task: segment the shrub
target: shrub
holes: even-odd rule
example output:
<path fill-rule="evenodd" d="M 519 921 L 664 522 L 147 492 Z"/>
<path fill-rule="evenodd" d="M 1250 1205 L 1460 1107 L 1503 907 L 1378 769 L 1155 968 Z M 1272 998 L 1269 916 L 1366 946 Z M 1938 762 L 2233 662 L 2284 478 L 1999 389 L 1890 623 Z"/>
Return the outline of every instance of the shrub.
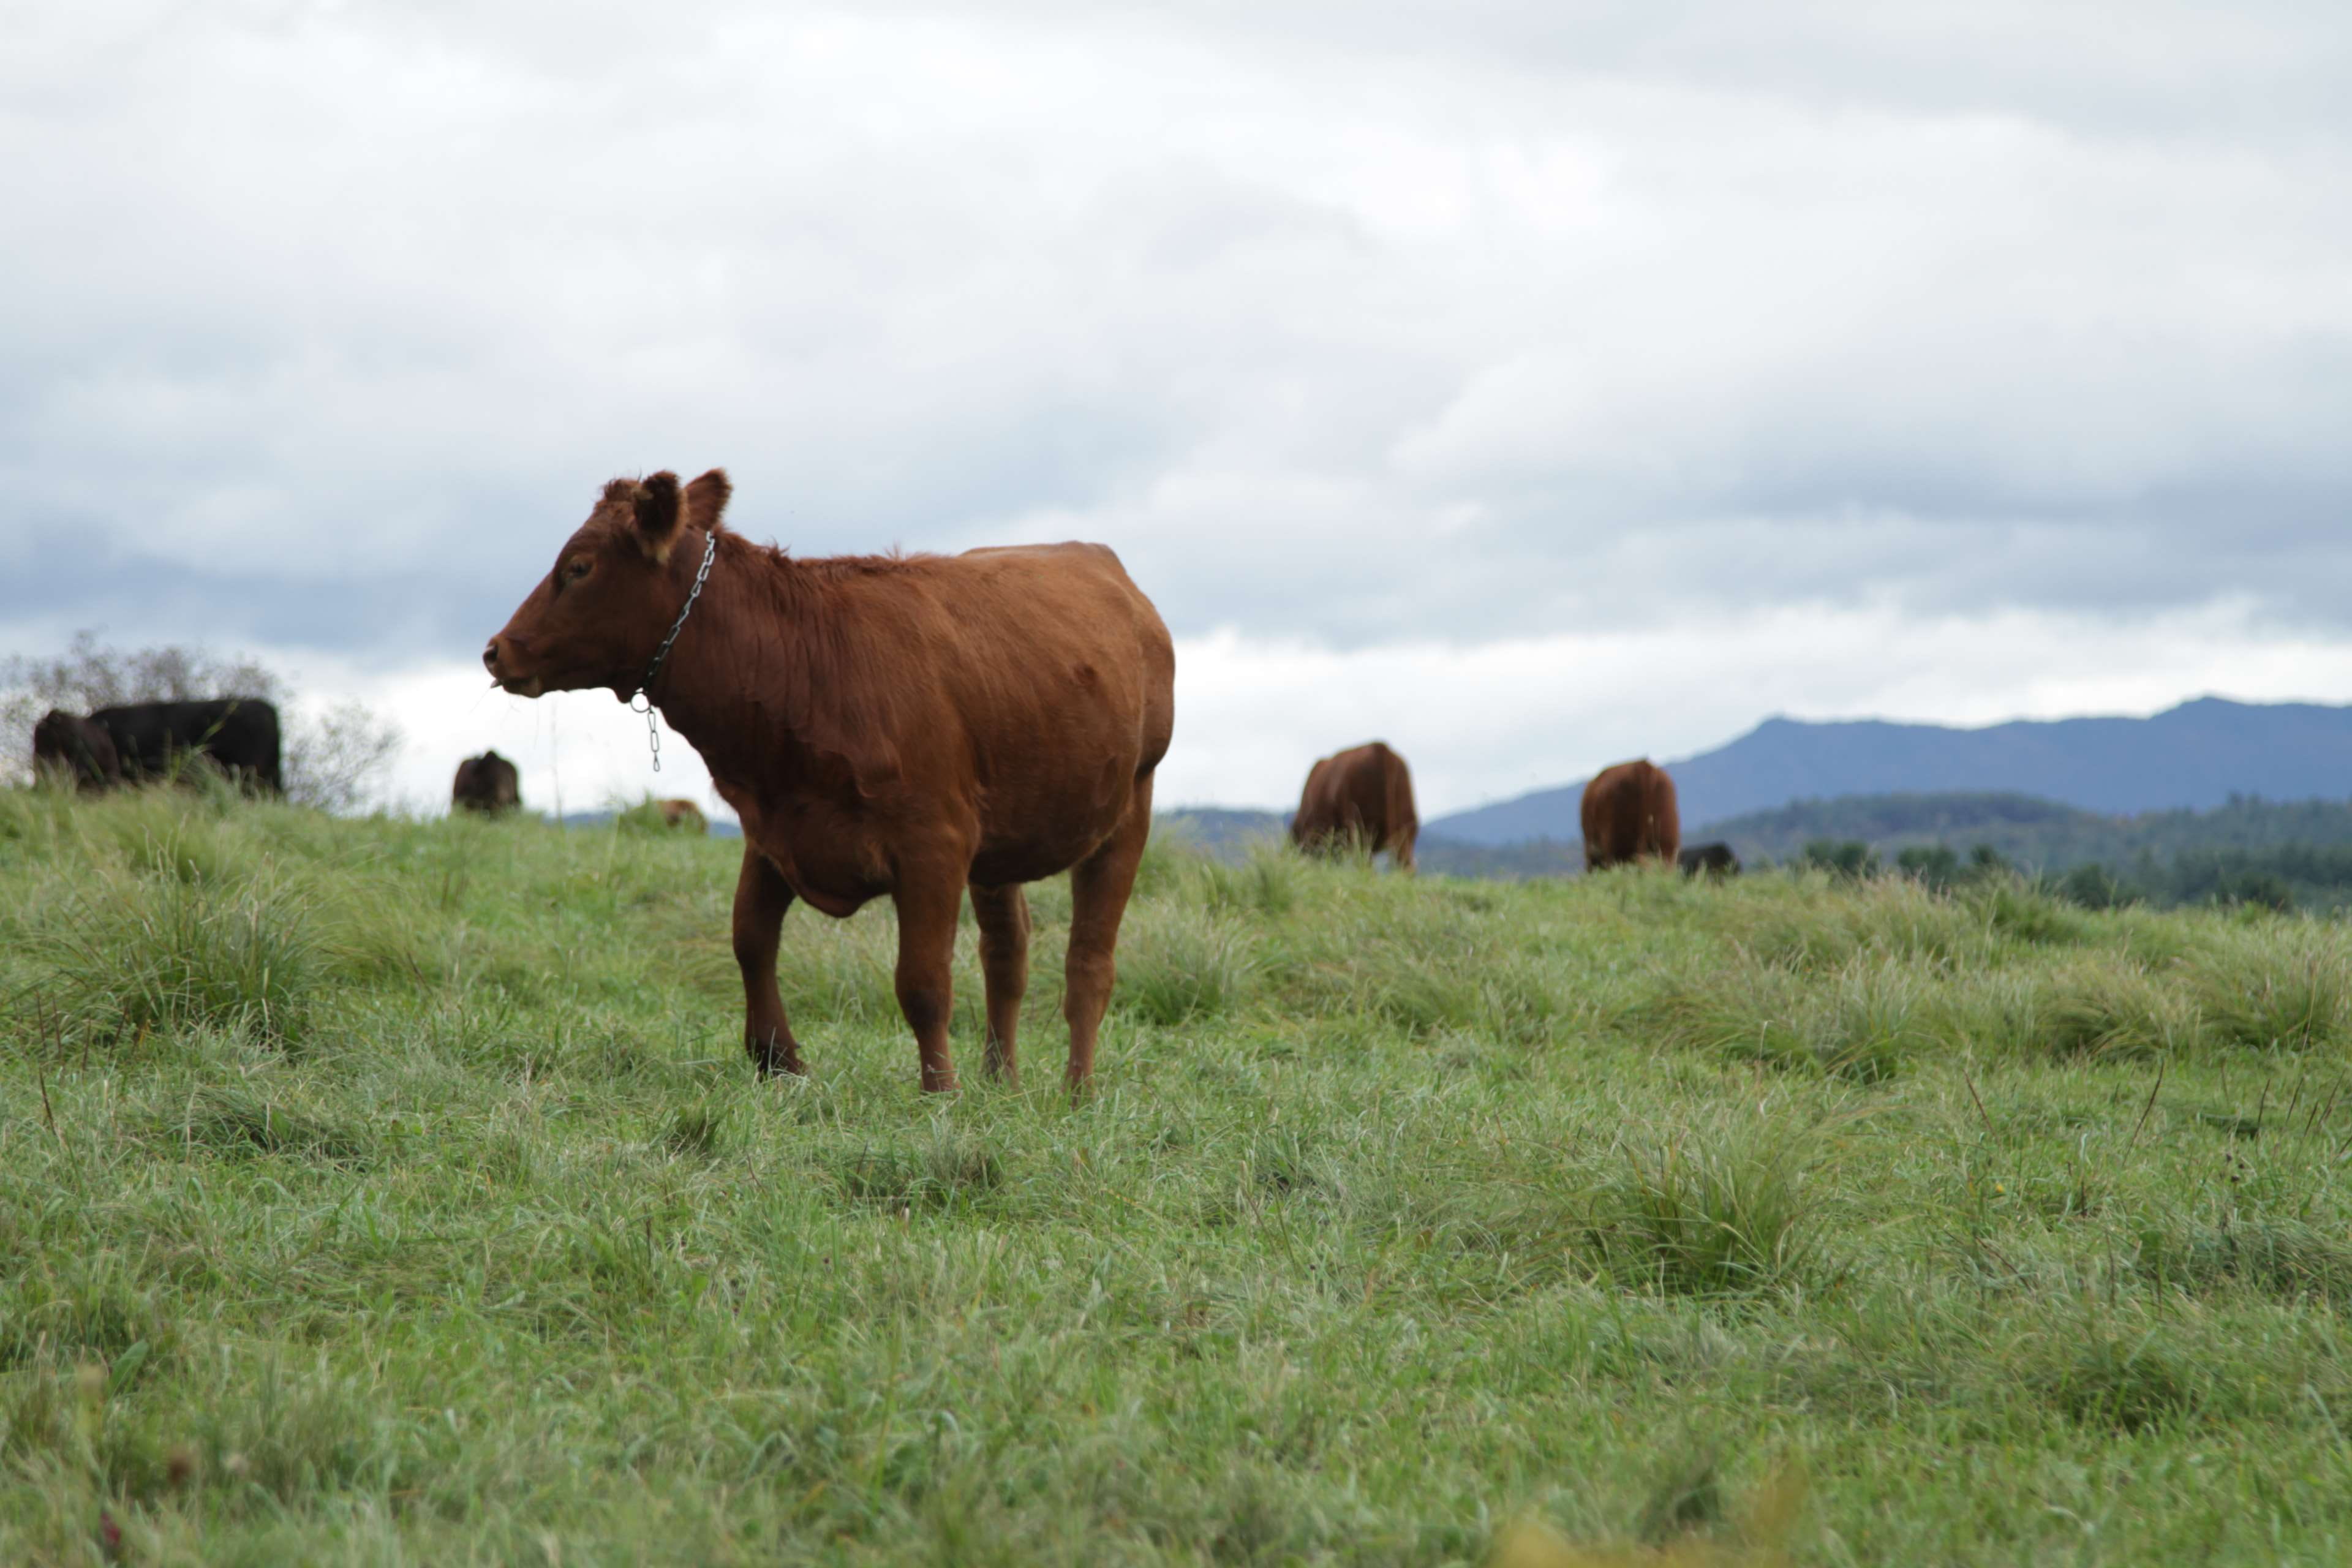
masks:
<path fill-rule="evenodd" d="M 292 1044 L 304 1034 L 326 961 L 307 897 L 267 879 L 240 885 L 168 876 L 114 879 L 100 889 L 63 928 L 37 933 L 33 946 L 50 972 L 61 1011 L 81 1026 L 115 1038 L 194 1025 L 248 1031 L 278 1044 Z"/>
<path fill-rule="evenodd" d="M 1869 845 L 1860 840 L 1835 841 L 1817 838 L 1806 844 L 1793 863 L 1800 868 L 1821 870 L 1848 880 L 1861 879 L 1877 875 L 1880 869 L 1879 858 Z"/>
<path fill-rule="evenodd" d="M 1834 1076 L 1873 1084 L 1893 1077 L 1930 1037 L 1923 1023 L 1922 988 L 1916 976 L 1903 969 L 1858 958 L 1840 974 L 1809 1030 L 1811 1048 L 1823 1068 Z"/>
<path fill-rule="evenodd" d="M 2140 1275 L 2157 1284 L 2201 1295 L 2225 1285 L 2240 1285 L 2282 1300 L 2312 1299 L 2343 1308 L 2352 1304 L 2352 1247 L 2340 1237 L 2300 1220 L 2277 1221 L 2233 1216 L 2218 1225 L 2198 1225 L 2177 1221 L 2143 1226 L 2136 1267 Z"/>
<path fill-rule="evenodd" d="M 1118 954 L 1118 975 L 1111 1005 L 1126 1016 L 1164 1027 L 1222 1014 L 1237 1005 L 1253 986 L 1260 963 L 1247 933 L 1201 909 L 1161 906 L 1130 912 Z"/>
<path fill-rule="evenodd" d="M 2135 900 L 2121 882 L 2101 864 L 2090 862 L 2074 867 L 2056 882 L 2055 895 L 2074 905 L 2089 910 L 2103 910 L 2120 907 Z"/>
<path fill-rule="evenodd" d="M 1600 1187 L 1600 1244 L 1614 1268 L 1624 1277 L 1649 1280 L 1666 1291 L 1696 1295 L 1738 1294 L 1785 1286 L 1800 1277 L 1816 1252 L 1817 1206 L 1805 1180 L 1811 1153 L 1808 1136 L 1759 1120 L 1748 1123 L 1683 1131 L 1670 1137 L 1628 1143 L 1620 1149 L 1621 1165 Z"/>
<path fill-rule="evenodd" d="M 2221 1044 L 2264 1049 L 2320 1047 L 2344 1037 L 2352 1006 L 2352 964 L 2348 966 L 2342 939 L 2334 927 L 2315 925 L 2280 929 L 2267 926 L 2216 936 L 2215 941 L 2186 960 L 2190 992 L 2208 1022 L 2209 1034 Z"/>
<path fill-rule="evenodd" d="M 271 1100 L 247 1087 L 223 1085 L 200 1090 L 158 1129 L 163 1136 L 184 1146 L 206 1148 L 223 1153 L 281 1154 L 328 1164 L 354 1165 L 366 1163 L 373 1152 L 373 1141 L 365 1131 L 320 1118 Z"/>
<path fill-rule="evenodd" d="M 1964 896 L 1966 903 L 1991 932 L 2032 944 L 2062 944 L 2081 942 L 2088 931 L 2079 915 L 2048 894 L 2037 890 L 2017 875 L 1990 877 L 1973 885 Z"/>
<path fill-rule="evenodd" d="M 1002 1186 L 1005 1179 L 1004 1166 L 997 1154 L 975 1136 L 941 1123 L 934 1125 L 929 1142 L 916 1149 L 863 1149 L 839 1161 L 834 1177 L 842 1194 L 856 1203 L 888 1210 L 944 1209 L 966 1205 Z"/>
<path fill-rule="evenodd" d="M 2091 960 L 2058 972 L 2039 998 L 2041 1044 L 2053 1055 L 2111 1058 L 2144 1058 L 2178 1051 L 2195 1044 L 2201 1026 L 2195 1005 L 2177 988 L 2165 984 L 2140 965 L 2126 962 Z"/>
<path fill-rule="evenodd" d="M 1898 852 L 1895 867 L 1901 874 L 1938 890 L 1948 888 L 1960 877 L 1960 863 L 1957 853 L 1947 845 L 1908 847 Z"/>
<path fill-rule="evenodd" d="M 1212 912 L 1252 914 L 1272 917 L 1288 913 L 1296 904 L 1300 861 L 1297 855 L 1259 847 L 1238 868 L 1202 858 L 1198 868 L 1201 893 Z"/>
<path fill-rule="evenodd" d="M 2054 1408 L 2078 1426 L 2135 1433 L 2183 1422 L 2203 1411 L 2209 1403 L 2207 1385 L 2193 1359 L 2180 1353 L 2154 1333 L 2131 1338 L 2092 1330 L 2080 1339 L 2051 1344 L 2024 1369 L 2024 1380 Z"/>

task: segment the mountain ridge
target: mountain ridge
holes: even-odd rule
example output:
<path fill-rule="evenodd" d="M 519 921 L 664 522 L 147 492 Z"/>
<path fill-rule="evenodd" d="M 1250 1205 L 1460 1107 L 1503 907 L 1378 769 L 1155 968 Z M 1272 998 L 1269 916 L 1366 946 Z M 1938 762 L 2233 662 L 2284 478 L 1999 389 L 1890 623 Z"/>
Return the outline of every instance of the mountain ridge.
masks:
<path fill-rule="evenodd" d="M 1708 824 L 1801 801 L 1855 795 L 1981 791 L 2028 795 L 2111 816 L 2168 810 L 2209 810 L 2239 795 L 2280 799 L 2339 798 L 2352 794 L 2352 707 L 2303 702 L 2254 705 L 2207 694 L 2146 718 L 2110 716 L 2013 721 L 1971 728 L 1877 720 L 1804 721 L 1776 714 L 1723 746 L 1665 764 L 1676 782 L 1686 835 Z M 1538 838 L 1575 839 L 1583 779 L 1430 820 L 1426 831 L 1469 843 L 1496 846 Z"/>

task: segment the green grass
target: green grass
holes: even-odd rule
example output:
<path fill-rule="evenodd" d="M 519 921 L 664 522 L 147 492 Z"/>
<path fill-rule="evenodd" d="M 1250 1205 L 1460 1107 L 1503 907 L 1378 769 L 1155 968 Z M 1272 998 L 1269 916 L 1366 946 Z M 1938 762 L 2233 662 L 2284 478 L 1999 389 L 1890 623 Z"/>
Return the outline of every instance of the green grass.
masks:
<path fill-rule="evenodd" d="M 2014 882 L 1958 892 L 1773 873 L 1717 887 L 1633 871 L 1567 883 L 1475 884 L 1268 856 L 1237 868 L 1155 851 L 1129 916 L 1095 1097 L 1074 1108 L 1056 1092 L 1065 885 L 1032 890 L 1038 941 L 1019 1093 L 982 1082 L 973 935 L 958 955 L 961 1098 L 926 1100 L 891 993 L 891 914 L 788 921 L 781 975 L 814 1078 L 761 1085 L 744 1064 L 728 923 L 735 849 L 683 835 L 564 834 L 529 822 L 352 822 L 185 792 L 78 801 L 0 792 L 0 1563 L 1478 1563 L 1522 1520 L 1592 1546 L 1719 1542 L 1804 1489 L 1784 1544 L 1796 1563 L 2333 1563 L 2351 1558 L 2352 936 L 2339 924 L 2267 914 L 2074 910 Z"/>

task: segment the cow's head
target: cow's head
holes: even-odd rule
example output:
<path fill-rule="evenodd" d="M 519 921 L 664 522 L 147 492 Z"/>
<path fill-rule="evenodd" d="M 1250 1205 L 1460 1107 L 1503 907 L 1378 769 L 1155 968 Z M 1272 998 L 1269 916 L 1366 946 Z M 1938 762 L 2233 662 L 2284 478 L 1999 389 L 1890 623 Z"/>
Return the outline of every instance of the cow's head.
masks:
<path fill-rule="evenodd" d="M 500 688 L 532 698 L 551 691 L 608 687 L 625 700 L 633 694 L 684 605 L 703 556 L 702 531 L 717 532 L 731 488 L 722 470 L 712 469 L 683 488 L 673 472 L 610 482 L 587 520 L 560 550 L 553 567 L 484 649 L 483 661 Z"/>

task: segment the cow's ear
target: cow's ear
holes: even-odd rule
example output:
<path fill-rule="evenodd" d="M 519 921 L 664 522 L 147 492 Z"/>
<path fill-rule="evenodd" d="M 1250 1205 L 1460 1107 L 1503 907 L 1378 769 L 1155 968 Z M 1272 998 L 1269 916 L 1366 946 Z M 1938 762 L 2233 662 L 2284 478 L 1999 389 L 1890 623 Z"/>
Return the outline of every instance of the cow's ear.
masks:
<path fill-rule="evenodd" d="M 644 552 L 656 563 L 666 563 L 683 526 L 686 516 L 677 474 L 664 469 L 639 482 L 634 499 L 634 523 L 636 540 Z"/>
<path fill-rule="evenodd" d="M 687 523 L 714 533 L 721 529 L 723 512 L 731 495 L 731 484 L 723 469 L 715 468 L 705 472 L 685 488 Z"/>

